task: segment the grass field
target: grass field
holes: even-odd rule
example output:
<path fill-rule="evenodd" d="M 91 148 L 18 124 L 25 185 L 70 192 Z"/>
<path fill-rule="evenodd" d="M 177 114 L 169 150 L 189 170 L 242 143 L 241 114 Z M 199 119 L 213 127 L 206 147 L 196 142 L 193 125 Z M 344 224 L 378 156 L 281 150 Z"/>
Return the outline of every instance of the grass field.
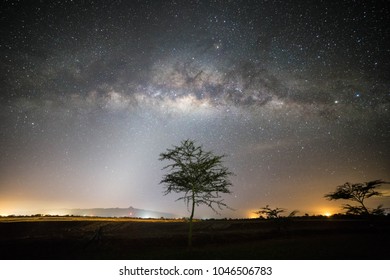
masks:
<path fill-rule="evenodd" d="M 390 222 L 388 218 L 372 220 L 354 219 L 301 219 L 297 218 L 280 220 L 217 220 L 197 221 L 194 225 L 194 246 L 191 251 L 186 247 L 188 223 L 183 220 L 75 217 L 2 217 L 0 221 L 0 259 L 195 259 L 386 259 L 390 259 Z"/>

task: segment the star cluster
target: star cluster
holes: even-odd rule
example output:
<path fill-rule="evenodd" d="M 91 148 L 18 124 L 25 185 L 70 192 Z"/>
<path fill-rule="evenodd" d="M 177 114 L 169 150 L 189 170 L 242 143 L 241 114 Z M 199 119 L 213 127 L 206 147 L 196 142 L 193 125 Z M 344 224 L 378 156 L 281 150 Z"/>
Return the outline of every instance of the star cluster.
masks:
<path fill-rule="evenodd" d="M 160 184 L 162 163 L 157 160 L 159 154 L 184 139 L 192 138 L 209 150 L 226 155 L 226 164 L 236 175 L 233 179 L 233 194 L 225 199 L 236 211 L 222 214 L 231 217 L 245 217 L 252 211 L 267 204 L 312 213 L 337 210 L 338 205 L 323 200 L 323 195 L 346 181 L 361 182 L 377 179 L 389 180 L 390 159 L 390 45 L 389 8 L 383 1 L 245 1 L 41 1 L 34 4 L 20 1 L 4 1 L 1 5 L 0 81 L 2 86 L 0 100 L 0 214 L 46 208 L 125 207 L 129 206 L 186 215 L 185 209 L 170 197 L 163 197 Z M 207 208 L 199 210 L 199 215 L 207 216 L 213 214 Z M 385 197 L 379 202 L 389 206 Z"/>

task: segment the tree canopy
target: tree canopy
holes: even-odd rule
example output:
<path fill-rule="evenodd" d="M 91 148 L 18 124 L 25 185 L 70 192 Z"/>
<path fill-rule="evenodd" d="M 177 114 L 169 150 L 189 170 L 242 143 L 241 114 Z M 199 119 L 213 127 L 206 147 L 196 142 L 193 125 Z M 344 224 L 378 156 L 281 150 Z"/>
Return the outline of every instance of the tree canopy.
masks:
<path fill-rule="evenodd" d="M 381 192 L 377 191 L 377 188 L 384 184 L 389 183 L 382 180 L 375 180 L 364 183 L 360 183 L 352 184 L 348 182 L 344 184 L 337 187 L 335 191 L 325 195 L 328 200 L 337 200 L 341 199 L 346 200 L 350 200 L 358 203 L 358 205 L 343 204 L 343 208 L 347 210 L 347 214 L 363 215 L 366 214 L 374 214 L 378 215 L 384 213 L 384 210 L 381 205 L 374 209 L 369 209 L 365 204 L 365 200 L 371 197 L 378 196 L 382 196 Z"/>

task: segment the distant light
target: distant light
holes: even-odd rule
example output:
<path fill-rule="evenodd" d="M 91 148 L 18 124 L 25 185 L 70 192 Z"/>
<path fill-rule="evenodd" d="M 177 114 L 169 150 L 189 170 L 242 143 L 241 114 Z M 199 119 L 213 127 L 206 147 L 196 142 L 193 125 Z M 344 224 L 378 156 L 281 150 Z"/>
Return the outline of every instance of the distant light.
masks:
<path fill-rule="evenodd" d="M 340 102 L 337 100 L 335 100 L 334 103 L 337 104 Z"/>
<path fill-rule="evenodd" d="M 323 215 L 323 216 L 330 217 L 332 214 L 328 212 L 325 212 Z"/>

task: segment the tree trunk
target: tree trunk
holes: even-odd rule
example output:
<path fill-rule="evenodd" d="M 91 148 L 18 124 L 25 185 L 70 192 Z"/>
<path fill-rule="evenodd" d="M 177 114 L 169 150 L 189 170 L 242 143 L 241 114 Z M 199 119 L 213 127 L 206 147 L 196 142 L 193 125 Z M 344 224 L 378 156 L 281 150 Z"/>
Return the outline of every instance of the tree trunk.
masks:
<path fill-rule="evenodd" d="M 188 242 L 188 248 L 191 249 L 192 247 L 192 236 L 193 224 L 193 220 L 195 208 L 195 195 L 193 191 L 192 196 L 192 208 L 191 215 L 189 219 L 189 225 Z"/>
<path fill-rule="evenodd" d="M 368 216 L 370 213 L 369 211 L 364 204 L 362 200 L 361 202 L 359 199 L 360 204 L 361 204 L 363 209 Z"/>

